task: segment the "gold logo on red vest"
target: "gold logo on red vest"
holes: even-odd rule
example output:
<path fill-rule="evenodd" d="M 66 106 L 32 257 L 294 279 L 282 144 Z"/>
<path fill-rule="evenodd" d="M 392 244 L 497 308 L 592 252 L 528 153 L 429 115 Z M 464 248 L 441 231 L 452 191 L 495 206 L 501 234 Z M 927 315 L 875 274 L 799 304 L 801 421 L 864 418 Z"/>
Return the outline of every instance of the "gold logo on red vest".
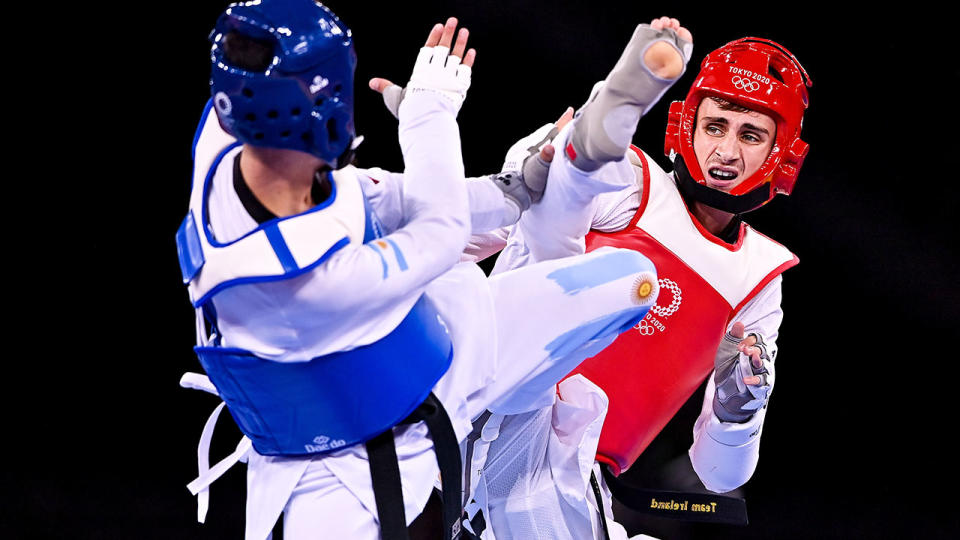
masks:
<path fill-rule="evenodd" d="M 640 334 L 645 336 L 652 335 L 658 330 L 662 332 L 666 330 L 666 326 L 661 319 L 666 319 L 676 312 L 680 307 L 682 300 L 682 292 L 677 283 L 669 279 L 658 279 L 660 293 L 656 304 L 652 306 L 646 316 L 634 327 Z M 665 307 L 662 305 L 667 299 L 666 291 L 670 292 L 670 303 Z"/>

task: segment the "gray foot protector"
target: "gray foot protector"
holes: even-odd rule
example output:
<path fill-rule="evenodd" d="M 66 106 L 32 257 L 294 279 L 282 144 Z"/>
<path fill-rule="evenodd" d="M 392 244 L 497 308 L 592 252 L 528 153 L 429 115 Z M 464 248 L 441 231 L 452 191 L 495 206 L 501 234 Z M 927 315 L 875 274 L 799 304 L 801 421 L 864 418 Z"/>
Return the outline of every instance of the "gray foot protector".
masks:
<path fill-rule="evenodd" d="M 636 29 L 631 39 L 617 63 L 607 77 L 603 86 L 592 101 L 585 105 L 578 116 L 570 142 L 565 152 L 576 168 L 587 172 L 595 170 L 605 163 L 621 159 L 629 146 L 640 117 L 652 107 L 677 79 L 662 79 L 653 74 L 644 64 L 643 57 L 649 47 L 657 41 L 667 42 L 682 55 L 684 66 L 689 61 L 693 44 L 682 39 L 671 29 L 655 30 L 646 24 L 640 24 Z"/>

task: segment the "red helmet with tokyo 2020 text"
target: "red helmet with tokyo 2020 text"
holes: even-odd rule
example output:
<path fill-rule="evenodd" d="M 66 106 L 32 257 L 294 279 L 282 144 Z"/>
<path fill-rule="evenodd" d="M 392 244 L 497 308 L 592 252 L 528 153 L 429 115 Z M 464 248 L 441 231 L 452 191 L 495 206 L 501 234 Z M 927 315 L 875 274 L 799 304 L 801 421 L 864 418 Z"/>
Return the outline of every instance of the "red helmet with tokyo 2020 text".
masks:
<path fill-rule="evenodd" d="M 665 153 L 680 155 L 674 162 L 683 187 L 685 175 L 690 194 L 699 200 L 698 194 L 706 198 L 705 203 L 736 214 L 762 206 L 778 193 L 787 195 L 792 191 L 798 172 L 810 146 L 800 139 L 802 119 L 808 104 L 808 88 L 812 84 L 804 68 L 788 50 L 773 41 L 754 37 L 746 37 L 731 42 L 708 54 L 685 100 L 673 102 L 670 107 L 665 143 Z M 707 187 L 693 147 L 693 139 L 697 110 L 703 99 L 712 95 L 772 117 L 776 121 L 777 131 L 771 152 L 758 171 L 726 193 Z"/>

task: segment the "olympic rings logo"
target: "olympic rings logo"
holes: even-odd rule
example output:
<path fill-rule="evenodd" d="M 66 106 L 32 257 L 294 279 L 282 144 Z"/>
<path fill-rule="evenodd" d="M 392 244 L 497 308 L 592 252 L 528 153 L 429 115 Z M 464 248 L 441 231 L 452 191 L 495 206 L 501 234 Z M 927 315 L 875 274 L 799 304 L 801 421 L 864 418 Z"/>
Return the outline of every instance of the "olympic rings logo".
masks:
<path fill-rule="evenodd" d="M 657 330 L 665 333 L 666 327 L 655 315 L 663 318 L 667 318 L 677 311 L 682 301 L 681 290 L 677 283 L 668 279 L 658 279 L 658 285 L 659 291 L 670 291 L 672 298 L 669 306 L 665 307 L 656 304 L 652 306 L 646 316 L 637 323 L 633 328 L 636 329 L 641 336 L 650 336 L 655 334 Z M 661 293 L 657 300 L 666 299 Z"/>
<path fill-rule="evenodd" d="M 646 336 L 653 335 L 655 331 L 655 327 L 651 325 L 645 320 L 641 320 L 639 324 L 636 327 L 640 334 Z"/>
<path fill-rule="evenodd" d="M 744 90 L 747 92 L 752 92 L 760 89 L 760 83 L 738 76 L 734 76 L 731 80 L 735 88 Z"/>
<path fill-rule="evenodd" d="M 681 290 L 677 284 L 671 280 L 667 279 L 658 279 L 659 285 L 661 291 L 666 290 L 670 291 L 672 297 L 672 301 L 668 307 L 663 307 L 659 305 L 655 305 L 649 309 L 651 312 L 662 317 L 668 317 L 678 310 L 682 300 L 681 294 Z"/>

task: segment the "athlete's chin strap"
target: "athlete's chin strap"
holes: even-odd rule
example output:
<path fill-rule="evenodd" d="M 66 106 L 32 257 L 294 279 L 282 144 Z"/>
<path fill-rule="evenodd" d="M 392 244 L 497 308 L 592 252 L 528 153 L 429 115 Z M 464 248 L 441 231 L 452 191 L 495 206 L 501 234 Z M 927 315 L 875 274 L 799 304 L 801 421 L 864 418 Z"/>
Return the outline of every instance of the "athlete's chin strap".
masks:
<path fill-rule="evenodd" d="M 425 422 L 432 438 L 441 476 L 443 508 L 443 540 L 451 540 L 459 537 L 461 528 L 459 519 L 462 511 L 462 465 L 458 441 L 448 416 L 440 401 L 431 393 L 425 401 L 400 424 L 409 424 L 421 421 Z M 392 427 L 365 443 L 369 459 L 374 493 L 382 540 L 410 540 L 405 517 L 401 481 Z"/>
<path fill-rule="evenodd" d="M 679 189 L 685 198 L 695 200 L 716 209 L 733 214 L 741 214 L 758 208 L 770 199 L 770 184 L 766 183 L 743 195 L 732 195 L 697 182 L 692 178 L 682 157 L 678 153 L 674 160 L 674 169 Z"/>
<path fill-rule="evenodd" d="M 334 170 L 338 170 L 354 163 L 358 146 L 363 142 L 364 136 L 360 135 L 351 139 L 345 150 L 337 158 L 335 164 L 324 166 L 324 171 Z"/>

